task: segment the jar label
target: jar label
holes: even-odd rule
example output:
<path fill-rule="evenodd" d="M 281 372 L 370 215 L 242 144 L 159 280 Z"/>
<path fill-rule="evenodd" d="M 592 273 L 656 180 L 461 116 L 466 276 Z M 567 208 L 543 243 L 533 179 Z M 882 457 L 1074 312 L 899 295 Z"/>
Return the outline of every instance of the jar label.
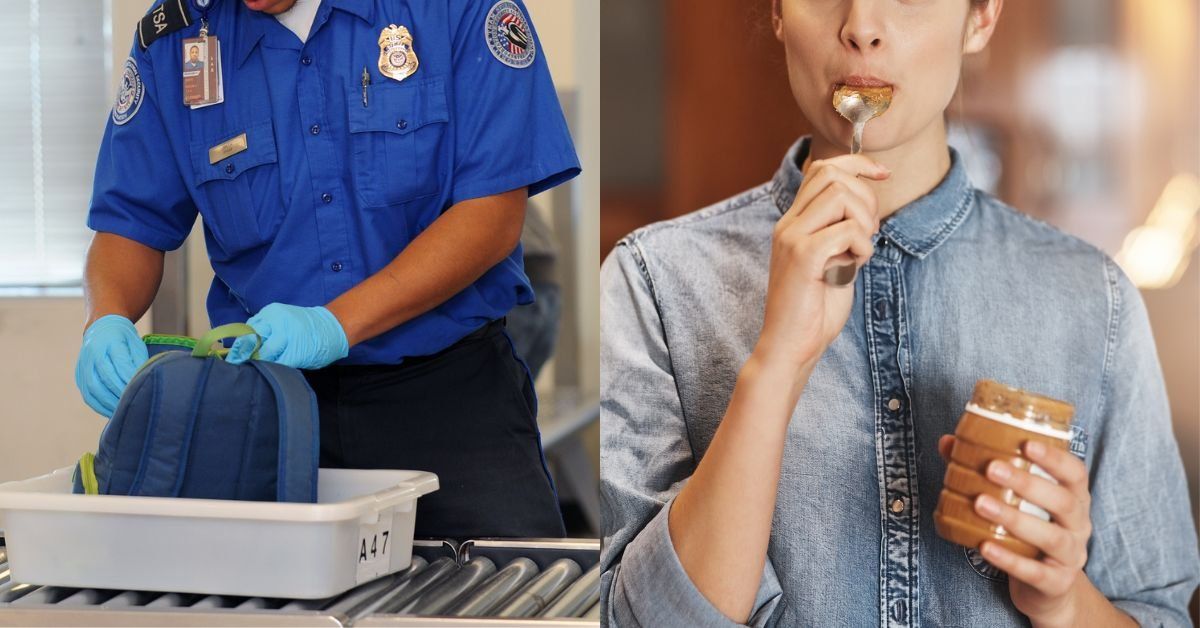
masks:
<path fill-rule="evenodd" d="M 1037 517 L 1045 521 L 1049 522 L 1051 518 L 1048 512 L 1036 505 L 1026 500 L 1022 499 L 1019 505 L 1019 510 Z M 1035 464 L 1030 465 L 1029 472 L 1036 476 L 1043 478 L 1055 484 L 1059 483 L 1043 469 L 1039 466 Z"/>
<path fill-rule="evenodd" d="M 965 408 L 967 412 L 985 418 L 1003 423 L 1016 428 L 1067 441 L 1071 440 L 1071 432 L 1057 429 L 1051 426 L 1017 418 L 1009 414 L 1003 414 L 982 408 L 974 403 L 968 403 Z"/>

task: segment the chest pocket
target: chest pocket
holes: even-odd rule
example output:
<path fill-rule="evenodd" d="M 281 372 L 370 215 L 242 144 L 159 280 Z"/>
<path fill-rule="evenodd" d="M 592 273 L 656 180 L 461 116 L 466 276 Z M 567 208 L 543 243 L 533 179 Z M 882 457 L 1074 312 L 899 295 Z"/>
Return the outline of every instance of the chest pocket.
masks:
<path fill-rule="evenodd" d="M 272 240 L 284 213 L 280 188 L 279 171 L 272 122 L 267 120 L 191 142 L 190 149 L 195 185 L 203 201 L 200 208 L 206 224 L 229 254 L 239 252 Z M 213 154 L 215 148 L 219 154 Z"/>
<path fill-rule="evenodd" d="M 367 87 L 367 99 L 364 107 L 362 86 L 350 89 L 348 104 L 348 126 L 351 138 L 355 187 L 360 200 L 365 207 L 378 207 L 396 204 L 438 192 L 441 175 L 440 151 L 449 118 L 443 81 L 437 77 L 418 82 L 411 79 L 401 83 L 387 79 Z"/>

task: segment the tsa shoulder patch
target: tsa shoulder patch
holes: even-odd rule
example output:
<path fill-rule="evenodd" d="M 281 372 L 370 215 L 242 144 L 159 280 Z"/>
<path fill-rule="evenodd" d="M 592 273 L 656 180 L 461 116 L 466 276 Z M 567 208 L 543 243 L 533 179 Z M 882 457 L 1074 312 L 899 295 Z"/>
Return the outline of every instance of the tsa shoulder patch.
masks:
<path fill-rule="evenodd" d="M 485 21 L 485 39 L 489 49 L 495 58 L 506 65 L 518 69 L 530 66 L 534 61 L 536 54 L 536 44 L 527 19 L 514 0 L 499 0 L 490 10 Z"/>
<path fill-rule="evenodd" d="M 120 86 L 112 110 L 112 119 L 115 125 L 123 125 L 134 117 L 139 109 L 144 97 L 144 84 L 141 79 L 136 60 L 130 56 L 125 62 Z"/>
<path fill-rule="evenodd" d="M 164 0 L 142 18 L 137 27 L 137 37 L 140 48 L 144 50 L 157 39 L 172 33 L 190 25 L 192 20 L 188 7 L 188 0 Z"/>

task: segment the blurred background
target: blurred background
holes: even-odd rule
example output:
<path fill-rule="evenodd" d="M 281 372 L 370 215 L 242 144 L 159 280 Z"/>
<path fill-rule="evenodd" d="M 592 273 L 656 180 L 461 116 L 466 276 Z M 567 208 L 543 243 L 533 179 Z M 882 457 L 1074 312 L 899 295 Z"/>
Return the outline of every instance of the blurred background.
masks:
<path fill-rule="evenodd" d="M 976 186 L 1033 216 L 1096 245 L 1113 256 L 1140 287 L 1148 307 L 1171 400 L 1175 429 L 1189 478 L 1193 512 L 1200 521 L 1200 266 L 1196 253 L 1200 184 L 1200 51 L 1197 38 L 1200 4 L 1194 0 L 1007 0 L 994 38 L 985 52 L 968 58 L 960 91 L 950 107 L 951 144 L 959 150 Z M 699 209 L 770 179 L 791 142 L 809 130 L 790 94 L 782 51 L 770 28 L 770 1 L 606 0 L 602 20 L 602 105 L 601 254 L 605 256 L 619 238 L 639 226 Z"/>
<path fill-rule="evenodd" d="M 81 280 L 85 252 L 93 234 L 85 224 L 99 144 L 136 24 L 152 5 L 151 0 L 5 0 L 0 9 L 0 129 L 0 267 L 0 344 L 8 357 L 0 368 L 0 482 L 30 478 L 74 463 L 84 451 L 94 451 L 105 420 L 84 404 L 73 380 L 84 320 Z M 560 96 L 584 170 L 579 178 L 531 200 L 526 221 L 527 266 L 538 285 L 538 303 L 509 313 L 510 330 L 519 346 L 538 355 L 539 424 L 571 537 L 598 537 L 598 305 L 595 260 L 598 254 L 599 88 L 599 5 L 593 0 L 525 0 Z M 168 254 L 163 284 L 151 311 L 137 323 L 139 331 L 200 336 L 210 327 L 203 303 L 212 277 L 198 220 L 187 244 Z M 519 338 L 515 326 L 519 320 L 525 335 Z"/>

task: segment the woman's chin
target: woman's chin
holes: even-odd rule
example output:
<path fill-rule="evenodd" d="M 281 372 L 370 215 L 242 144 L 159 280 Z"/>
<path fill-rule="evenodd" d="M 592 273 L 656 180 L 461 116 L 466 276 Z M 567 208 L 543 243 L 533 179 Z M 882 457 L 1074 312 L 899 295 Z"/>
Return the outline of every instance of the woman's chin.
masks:
<path fill-rule="evenodd" d="M 886 121 L 880 117 L 866 124 L 862 140 L 862 149 L 864 153 L 872 153 L 890 150 L 900 143 L 897 140 L 895 129 Z M 813 130 L 814 139 L 821 138 L 822 143 L 835 149 L 838 154 L 850 154 L 853 128 L 847 121 L 834 121 L 832 128 L 817 129 Z"/>

